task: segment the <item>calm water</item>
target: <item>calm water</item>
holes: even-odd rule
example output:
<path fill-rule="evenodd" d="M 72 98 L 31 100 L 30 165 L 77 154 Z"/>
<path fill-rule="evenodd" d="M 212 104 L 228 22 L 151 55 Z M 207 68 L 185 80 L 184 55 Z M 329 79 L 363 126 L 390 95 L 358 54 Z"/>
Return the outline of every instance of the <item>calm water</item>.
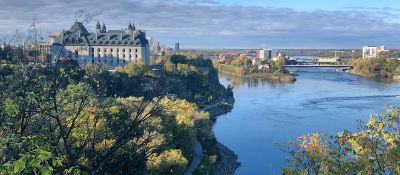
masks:
<path fill-rule="evenodd" d="M 391 104 L 400 106 L 400 98 L 395 97 L 400 94 L 400 81 L 381 78 L 368 78 L 343 72 L 336 73 L 334 68 L 307 68 L 299 70 L 296 83 L 275 83 L 259 79 L 250 79 L 230 76 L 225 74 L 220 74 L 220 82 L 224 85 L 232 84 L 235 88 L 234 95 L 236 102 L 232 111 L 219 117 L 214 126 L 214 131 L 217 139 L 238 154 L 242 167 L 237 170 L 235 174 L 281 174 L 278 168 L 285 165 L 286 154 L 274 147 L 274 142 L 284 143 L 290 139 L 296 139 L 303 134 L 327 132 L 330 136 L 346 129 L 352 131 L 356 131 L 355 119 L 369 120 L 369 115 L 386 111 L 385 104 Z"/>

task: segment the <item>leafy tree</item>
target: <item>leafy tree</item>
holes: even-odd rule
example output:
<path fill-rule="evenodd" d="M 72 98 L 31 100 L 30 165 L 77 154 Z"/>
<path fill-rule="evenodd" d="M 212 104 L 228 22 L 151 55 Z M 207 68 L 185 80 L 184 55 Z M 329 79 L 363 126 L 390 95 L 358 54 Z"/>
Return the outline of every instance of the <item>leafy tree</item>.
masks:
<path fill-rule="evenodd" d="M 398 174 L 400 171 L 399 160 L 400 162 L 399 149 L 399 138 L 400 108 L 387 105 L 388 109 L 385 113 L 371 115 L 369 122 L 365 122 L 361 120 L 356 120 L 359 127 L 358 132 L 354 133 L 347 131 L 341 132 L 334 136 L 326 137 L 326 133 L 318 134 L 310 134 L 301 136 L 295 141 L 291 140 L 282 146 L 281 144 L 275 143 L 279 148 L 288 154 L 287 161 L 287 167 L 282 168 L 282 174 L 374 174 Z"/>

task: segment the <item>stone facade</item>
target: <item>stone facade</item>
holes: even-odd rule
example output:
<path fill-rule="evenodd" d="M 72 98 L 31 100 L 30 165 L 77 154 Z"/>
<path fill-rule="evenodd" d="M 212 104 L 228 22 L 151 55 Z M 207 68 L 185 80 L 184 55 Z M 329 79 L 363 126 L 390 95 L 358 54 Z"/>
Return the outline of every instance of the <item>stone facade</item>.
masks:
<path fill-rule="evenodd" d="M 70 30 L 61 32 L 58 37 L 55 38 L 51 48 L 52 54 L 57 56 L 57 58 L 69 57 L 76 60 L 83 68 L 89 62 L 93 63 L 107 64 L 110 70 L 116 68 L 114 67 L 123 66 L 122 67 L 131 62 L 138 62 L 141 58 L 146 64 L 150 64 L 149 55 L 150 57 L 149 44 L 146 38 L 145 31 L 137 30 L 129 22 L 127 33 L 123 30 L 111 30 L 107 31 L 104 23 L 101 31 L 100 26 L 97 22 L 96 28 L 96 32 L 89 33 L 81 23 L 76 22 Z M 59 59 L 54 59 L 53 62 L 54 63 Z"/>

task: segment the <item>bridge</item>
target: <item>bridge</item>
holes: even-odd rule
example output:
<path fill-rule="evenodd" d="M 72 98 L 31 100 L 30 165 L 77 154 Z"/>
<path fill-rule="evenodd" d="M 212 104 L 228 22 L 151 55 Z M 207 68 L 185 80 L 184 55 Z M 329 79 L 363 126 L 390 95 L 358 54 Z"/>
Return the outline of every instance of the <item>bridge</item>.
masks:
<path fill-rule="evenodd" d="M 334 67 L 336 68 L 336 72 L 338 72 L 338 68 L 341 67 L 348 67 L 352 68 L 354 66 L 350 65 L 284 65 L 287 67 L 297 67 L 299 72 L 299 68 L 315 67 Z"/>

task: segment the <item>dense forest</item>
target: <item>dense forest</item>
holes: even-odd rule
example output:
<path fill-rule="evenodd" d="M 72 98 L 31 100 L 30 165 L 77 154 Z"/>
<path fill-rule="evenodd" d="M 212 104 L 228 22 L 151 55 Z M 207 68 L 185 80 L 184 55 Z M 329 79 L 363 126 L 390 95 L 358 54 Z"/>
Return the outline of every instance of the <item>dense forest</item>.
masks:
<path fill-rule="evenodd" d="M 209 119 L 208 113 L 200 112 L 194 102 L 216 98 L 224 92 L 225 88 L 219 84 L 217 71 L 211 67 L 209 73 L 203 73 L 196 70 L 194 66 L 208 66 L 213 65 L 206 61 L 185 59 L 181 55 L 176 63 L 175 55 L 167 62 L 161 75 L 153 76 L 150 67 L 141 62 L 137 63 L 130 63 L 124 67 L 117 67 L 114 72 L 109 71 L 107 65 L 93 64 L 89 63 L 85 68 L 80 67 L 75 60 L 68 58 L 61 58 L 55 66 L 47 66 L 43 64 L 27 65 L 25 61 L 27 54 L 16 55 L 12 47 L 10 52 L 2 53 L 2 62 L 0 70 L 0 150 L 2 159 L 0 161 L 0 174 L 161 174 L 182 174 L 191 160 L 192 152 L 196 139 L 200 140 L 204 148 L 212 151 L 207 154 L 210 164 L 214 163 L 218 154 L 216 148 L 216 140 L 212 131 L 212 123 Z M 195 93 L 200 93 L 208 98 L 196 100 Z M 177 93 L 179 98 L 166 98 L 169 93 Z M 178 63 L 178 68 L 170 70 L 168 64 Z"/>

